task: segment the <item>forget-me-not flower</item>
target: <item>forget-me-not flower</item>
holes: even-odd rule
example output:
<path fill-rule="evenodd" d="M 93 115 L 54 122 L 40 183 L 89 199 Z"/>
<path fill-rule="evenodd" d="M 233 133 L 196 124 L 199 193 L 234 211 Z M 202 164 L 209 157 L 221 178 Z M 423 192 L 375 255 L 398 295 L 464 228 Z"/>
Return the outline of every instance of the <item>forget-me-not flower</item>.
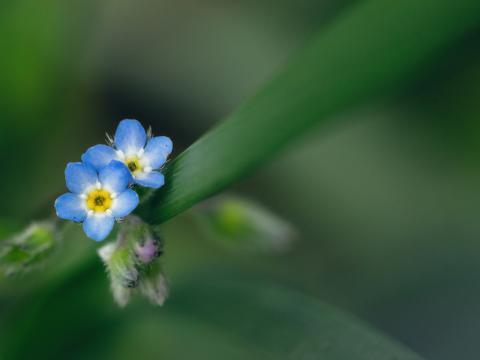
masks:
<path fill-rule="evenodd" d="M 167 137 L 163 136 L 154 137 L 149 139 L 143 126 L 137 120 L 125 119 L 120 122 L 116 130 L 113 141 L 113 146 L 101 145 L 96 145 L 88 149 L 82 156 L 82 161 L 93 166 L 98 172 L 113 160 L 118 160 L 125 164 L 132 176 L 133 183 L 146 187 L 155 188 L 161 187 L 164 183 L 164 175 L 157 171 L 166 161 L 172 150 L 173 145 L 171 140 Z"/>
<path fill-rule="evenodd" d="M 66 184 L 70 192 L 62 195 L 55 202 L 55 208 L 58 217 L 76 222 L 83 222 L 83 228 L 87 236 L 93 240 L 100 241 L 106 238 L 113 228 L 115 219 L 123 218 L 132 212 L 139 203 L 139 198 L 136 192 L 128 187 L 131 180 L 131 174 L 123 163 L 114 160 L 98 171 L 89 164 L 81 163 L 68 163 L 65 172 Z"/>

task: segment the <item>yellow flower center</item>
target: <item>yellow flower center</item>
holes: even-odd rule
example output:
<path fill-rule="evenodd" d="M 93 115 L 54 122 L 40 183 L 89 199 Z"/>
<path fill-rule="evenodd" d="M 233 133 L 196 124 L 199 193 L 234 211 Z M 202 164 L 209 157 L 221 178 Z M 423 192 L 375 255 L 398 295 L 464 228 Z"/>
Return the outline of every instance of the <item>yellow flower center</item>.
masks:
<path fill-rule="evenodd" d="M 110 192 L 103 189 L 97 189 L 99 190 L 94 190 L 89 193 L 86 200 L 88 209 L 97 212 L 105 212 L 111 207 L 112 203 L 112 198 Z"/>
<path fill-rule="evenodd" d="M 125 163 L 132 174 L 136 174 L 143 171 L 143 169 L 142 165 L 141 165 L 138 157 L 134 156 L 135 157 L 130 157 L 125 160 Z"/>

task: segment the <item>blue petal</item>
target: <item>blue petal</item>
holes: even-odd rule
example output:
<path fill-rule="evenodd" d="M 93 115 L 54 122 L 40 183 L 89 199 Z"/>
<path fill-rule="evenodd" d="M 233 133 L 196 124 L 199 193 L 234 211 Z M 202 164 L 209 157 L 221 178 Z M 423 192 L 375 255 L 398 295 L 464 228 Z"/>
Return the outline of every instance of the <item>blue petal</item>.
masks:
<path fill-rule="evenodd" d="M 147 138 L 145 130 L 141 124 L 137 120 L 125 119 L 120 122 L 116 130 L 114 141 L 117 148 L 121 150 L 127 155 L 137 153 L 139 150 L 144 148 Z"/>
<path fill-rule="evenodd" d="M 66 184 L 68 189 L 72 192 L 79 194 L 83 192 L 90 187 L 95 185 L 98 179 L 97 174 L 94 168 L 89 165 L 78 162 L 76 163 L 71 163 L 67 164 L 65 171 Z"/>
<path fill-rule="evenodd" d="M 164 177 L 161 173 L 154 171 L 151 172 L 146 174 L 145 173 L 140 175 L 139 177 L 135 177 L 134 180 L 135 183 L 142 186 L 156 189 L 159 188 L 164 185 Z"/>
<path fill-rule="evenodd" d="M 104 214 L 100 215 L 93 215 L 86 218 L 83 224 L 83 229 L 87 236 L 92 239 L 96 241 L 101 241 L 105 239 L 110 233 L 113 228 L 114 220 L 113 216 Z"/>
<path fill-rule="evenodd" d="M 157 169 L 161 167 L 165 162 L 168 156 L 172 152 L 173 144 L 170 138 L 163 136 L 155 137 L 149 140 L 145 149 L 144 158 L 149 162 L 149 166 L 153 169 Z"/>
<path fill-rule="evenodd" d="M 125 190 L 132 179 L 130 172 L 124 163 L 115 160 L 111 162 L 99 172 L 99 179 L 102 186 L 111 192 L 119 194 Z"/>
<path fill-rule="evenodd" d="M 60 218 L 77 222 L 82 222 L 85 218 L 87 213 L 84 204 L 84 200 L 79 197 L 78 195 L 70 193 L 66 193 L 57 198 L 54 205 L 56 212 L 57 216 Z"/>
<path fill-rule="evenodd" d="M 111 147 L 103 144 L 99 144 L 91 147 L 83 154 L 81 158 L 82 162 L 90 165 L 98 171 L 109 164 L 113 160 L 118 158 L 115 150 Z"/>
<path fill-rule="evenodd" d="M 112 213 L 115 218 L 119 218 L 124 217 L 131 213 L 137 206 L 139 202 L 139 198 L 136 192 L 130 189 L 128 189 L 123 192 L 115 199 L 112 207 L 111 208 Z"/>

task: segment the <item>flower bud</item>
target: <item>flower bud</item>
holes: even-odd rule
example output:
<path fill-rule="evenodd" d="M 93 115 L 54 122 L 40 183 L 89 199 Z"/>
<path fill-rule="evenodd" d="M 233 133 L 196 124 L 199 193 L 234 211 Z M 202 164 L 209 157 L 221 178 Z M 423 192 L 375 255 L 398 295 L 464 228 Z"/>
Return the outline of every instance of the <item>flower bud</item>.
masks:
<path fill-rule="evenodd" d="M 110 285 L 113 296 L 118 305 L 123 307 L 127 304 L 134 293 L 139 293 L 147 298 L 154 304 L 162 305 L 168 293 L 168 286 L 165 278 L 163 275 L 158 257 L 162 252 L 162 243 L 159 237 L 148 224 L 144 223 L 141 219 L 132 216 L 126 219 L 126 221 L 120 224 L 120 230 L 117 236 L 116 242 L 108 244 L 99 249 L 98 253 L 105 265 L 110 277 Z"/>
<path fill-rule="evenodd" d="M 131 216 L 123 227 L 123 231 L 122 236 L 124 237 L 123 242 L 131 246 L 140 265 L 144 264 L 148 264 L 163 253 L 163 245 L 161 239 L 155 231 L 147 224 L 143 222 L 140 218 Z"/>
<path fill-rule="evenodd" d="M 203 228 L 208 234 L 212 238 L 218 242 L 234 249 L 241 249 L 249 251 L 274 252 L 280 252 L 288 250 L 296 235 L 294 228 L 287 222 L 264 207 L 253 201 L 234 196 L 220 196 L 209 201 L 199 208 L 198 217 Z"/>
<path fill-rule="evenodd" d="M 169 294 L 169 290 L 168 283 L 164 275 L 159 261 L 155 261 L 152 265 L 147 268 L 141 278 L 139 285 L 139 291 L 148 299 L 154 304 L 161 306 L 165 301 Z"/>
<path fill-rule="evenodd" d="M 129 248 L 118 244 L 108 244 L 101 248 L 100 248 L 98 252 L 104 263 L 110 276 L 112 284 L 112 289 L 121 286 L 127 288 L 132 288 L 138 286 L 138 272 L 136 267 L 135 260 Z"/>
<path fill-rule="evenodd" d="M 1 243 L 0 248 L 0 272 L 3 272 L 7 276 L 30 270 L 43 262 L 54 250 L 56 241 L 55 236 L 55 228 L 52 222 L 35 223 L 29 226 L 21 233 L 17 234 Z"/>
<path fill-rule="evenodd" d="M 111 289 L 113 297 L 115 301 L 119 306 L 123 308 L 127 305 L 130 299 L 133 290 L 129 288 L 127 288 L 113 281 L 111 283 Z"/>
<path fill-rule="evenodd" d="M 154 234 L 150 233 L 145 233 L 145 235 L 135 246 L 134 250 L 137 257 L 139 261 L 145 264 L 151 263 L 154 259 L 161 255 L 162 251 L 161 244 L 159 240 L 152 235 Z"/>

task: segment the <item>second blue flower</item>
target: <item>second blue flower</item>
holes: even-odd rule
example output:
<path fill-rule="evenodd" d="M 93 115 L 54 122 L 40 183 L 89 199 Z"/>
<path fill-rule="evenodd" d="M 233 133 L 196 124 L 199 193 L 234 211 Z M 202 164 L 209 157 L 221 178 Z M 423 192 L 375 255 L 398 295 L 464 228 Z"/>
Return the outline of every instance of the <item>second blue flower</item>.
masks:
<path fill-rule="evenodd" d="M 164 176 L 158 170 L 166 161 L 172 150 L 173 146 L 172 142 L 168 137 L 162 136 L 154 137 L 149 139 L 143 126 L 137 120 L 125 119 L 120 122 L 115 133 L 113 147 L 105 145 L 96 145 L 88 149 L 82 156 L 82 161 L 92 166 L 98 171 L 105 167 L 113 160 L 118 160 L 125 164 L 131 173 L 132 177 L 134 183 L 145 187 L 156 188 L 163 186 L 164 182 Z"/>

